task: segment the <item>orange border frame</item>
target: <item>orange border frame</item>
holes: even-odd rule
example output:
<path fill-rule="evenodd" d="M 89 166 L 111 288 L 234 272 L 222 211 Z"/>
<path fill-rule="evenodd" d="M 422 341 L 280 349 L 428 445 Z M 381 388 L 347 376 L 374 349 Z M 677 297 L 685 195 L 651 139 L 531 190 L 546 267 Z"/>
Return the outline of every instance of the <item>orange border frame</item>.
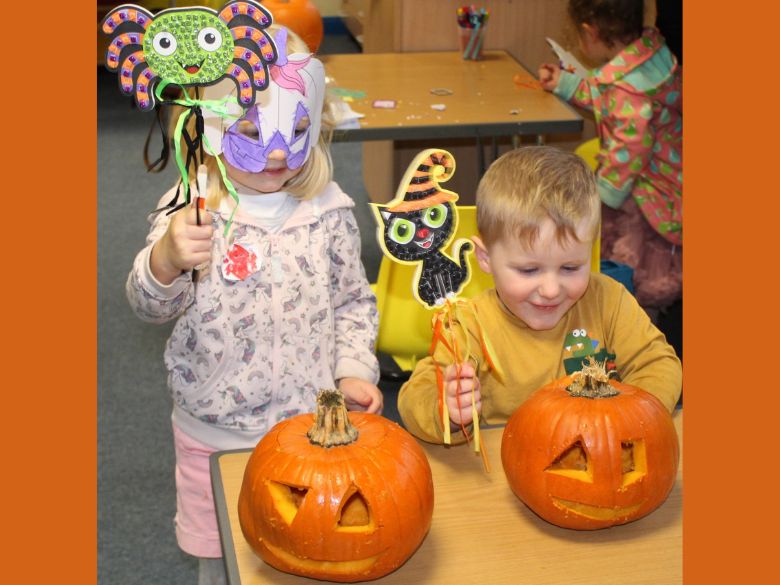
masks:
<path fill-rule="evenodd" d="M 2 365 L 4 471 L 2 485 L 6 539 L 4 582 L 95 583 L 97 571 L 96 504 L 96 222 L 96 134 L 95 11 L 89 2 L 71 2 L 4 9 L 3 54 L 9 56 L 0 99 L 3 114 L 5 227 L 3 301 L 4 315 Z"/>
<path fill-rule="evenodd" d="M 779 426 L 780 392 L 771 373 L 778 356 L 777 333 L 780 328 L 775 284 L 779 206 L 777 182 L 778 156 L 778 130 L 774 83 L 777 28 L 780 5 L 762 1 L 748 4 L 686 2 L 684 6 L 685 165 L 684 370 L 684 583 L 761 583 L 775 572 L 777 507 L 773 500 L 778 488 L 771 471 L 774 466 L 772 431 Z"/>
<path fill-rule="evenodd" d="M 771 373 L 778 353 L 774 279 L 779 210 L 777 187 L 777 131 L 773 79 L 779 6 L 763 0 L 749 5 L 686 3 L 684 8 L 685 74 L 686 245 L 685 250 L 685 418 L 684 583 L 760 582 L 773 573 L 776 509 L 772 499 L 777 485 L 765 476 L 775 465 L 769 431 L 778 426 L 779 391 Z M 43 50 L 46 39 L 62 44 L 62 50 L 25 56 L 16 74 L 6 76 L 0 111 L 9 113 L 3 127 L 6 145 L 6 279 L 2 292 L 6 316 L 3 339 L 5 475 L 1 490 L 8 516 L 4 525 L 12 543 L 5 569 L 11 581 L 96 583 L 96 168 L 96 158 L 94 14 L 90 3 L 70 2 L 48 21 L 62 25 L 61 35 L 34 37 Z M 9 47 L 30 47 L 28 22 L 7 26 L 3 41 Z M 62 88 L 47 84 L 48 67 L 62 67 L 62 74 L 50 75 Z M 29 106 L 20 109 L 17 90 L 29 97 Z"/>

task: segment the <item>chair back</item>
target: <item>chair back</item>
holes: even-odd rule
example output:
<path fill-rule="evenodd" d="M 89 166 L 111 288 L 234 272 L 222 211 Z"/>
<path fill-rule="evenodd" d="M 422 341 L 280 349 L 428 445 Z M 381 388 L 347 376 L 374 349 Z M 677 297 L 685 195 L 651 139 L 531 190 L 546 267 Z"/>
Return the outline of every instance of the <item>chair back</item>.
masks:
<path fill-rule="evenodd" d="M 595 172 L 598 165 L 597 158 L 597 154 L 600 148 L 600 142 L 598 137 L 585 141 L 575 148 L 574 153 L 584 160 L 591 168 Z M 591 268 L 592 272 L 600 272 L 600 227 L 599 229 L 593 247 L 591 259 Z"/>

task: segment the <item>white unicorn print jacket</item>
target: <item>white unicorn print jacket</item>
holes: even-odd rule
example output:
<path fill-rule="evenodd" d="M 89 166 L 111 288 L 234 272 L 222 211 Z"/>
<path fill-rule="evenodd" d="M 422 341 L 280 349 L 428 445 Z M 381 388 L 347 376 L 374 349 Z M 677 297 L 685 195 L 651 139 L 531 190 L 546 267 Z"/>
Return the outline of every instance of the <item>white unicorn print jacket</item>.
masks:
<path fill-rule="evenodd" d="M 223 233 L 228 214 L 212 212 L 215 227 L 210 265 L 200 270 L 196 279 L 185 273 L 168 286 L 161 285 L 152 275 L 148 263 L 153 243 L 163 235 L 171 218 L 163 212 L 153 214 L 146 246 L 137 256 L 125 287 L 133 311 L 144 321 L 161 323 L 178 318 L 163 354 L 174 405 L 173 422 L 183 431 L 217 449 L 252 447 L 279 420 L 314 409 L 316 392 L 333 386 L 342 377 L 356 377 L 376 383 L 380 373 L 374 350 L 378 321 L 375 297 L 367 281 L 361 260 L 359 230 L 351 209 L 355 204 L 334 181 L 312 200 L 301 201 L 279 232 L 269 233 L 239 208 L 233 220 L 230 254 Z M 238 249 L 251 256 L 252 261 L 230 267 Z M 173 198 L 173 189 L 160 200 L 165 203 Z"/>

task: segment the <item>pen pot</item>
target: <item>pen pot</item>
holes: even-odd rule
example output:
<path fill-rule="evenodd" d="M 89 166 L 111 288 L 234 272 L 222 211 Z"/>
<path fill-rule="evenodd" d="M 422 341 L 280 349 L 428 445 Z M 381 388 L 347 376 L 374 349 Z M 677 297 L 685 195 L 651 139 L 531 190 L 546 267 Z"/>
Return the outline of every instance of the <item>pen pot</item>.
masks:
<path fill-rule="evenodd" d="M 458 26 L 458 32 L 459 46 L 464 60 L 477 60 L 481 59 L 483 51 L 483 42 L 485 26 L 467 27 Z"/>

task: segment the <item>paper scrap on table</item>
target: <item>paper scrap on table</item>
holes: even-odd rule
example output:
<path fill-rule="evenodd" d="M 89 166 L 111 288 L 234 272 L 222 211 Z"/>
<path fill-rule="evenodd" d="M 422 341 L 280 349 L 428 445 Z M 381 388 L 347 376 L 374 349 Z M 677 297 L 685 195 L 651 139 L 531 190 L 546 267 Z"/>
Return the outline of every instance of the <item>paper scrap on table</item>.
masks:
<path fill-rule="evenodd" d="M 394 109 L 396 106 L 396 100 L 374 100 L 372 104 L 374 108 L 387 109 Z"/>
<path fill-rule="evenodd" d="M 522 74 L 517 74 L 513 76 L 513 81 L 516 86 L 531 89 L 538 90 L 542 90 L 541 83 L 536 79 L 526 76 Z"/>
<path fill-rule="evenodd" d="M 446 109 L 446 105 L 444 104 L 431 104 L 430 108 L 439 111 L 445 111 Z"/>
<path fill-rule="evenodd" d="M 359 113 L 354 111 L 349 104 L 342 100 L 332 100 L 332 112 L 333 116 L 336 121 L 335 129 L 343 129 L 360 128 L 359 119 L 365 117 L 365 114 Z"/>
<path fill-rule="evenodd" d="M 551 38 L 547 37 L 546 40 L 558 57 L 562 68 L 583 78 L 588 77 L 588 69 L 579 62 L 573 54 L 567 51 Z"/>
<path fill-rule="evenodd" d="M 366 92 L 362 90 L 355 90 L 346 88 L 338 87 L 330 87 L 328 90 L 332 93 L 342 98 L 361 99 L 366 97 Z"/>

